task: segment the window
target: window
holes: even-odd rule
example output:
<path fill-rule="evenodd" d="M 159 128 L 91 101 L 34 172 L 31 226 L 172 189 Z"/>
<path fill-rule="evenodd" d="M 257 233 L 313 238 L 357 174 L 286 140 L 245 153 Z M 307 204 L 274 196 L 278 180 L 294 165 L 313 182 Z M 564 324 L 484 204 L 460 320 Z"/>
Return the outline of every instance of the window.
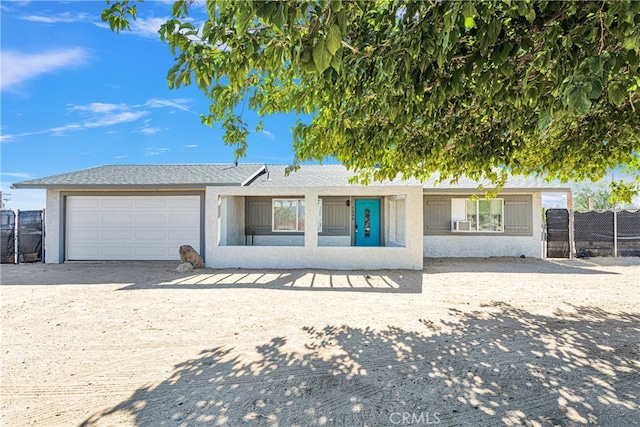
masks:
<path fill-rule="evenodd" d="M 305 226 L 305 203 L 304 199 L 273 199 L 272 204 L 273 209 L 272 222 L 272 231 L 277 232 L 304 232 Z M 322 231 L 322 202 L 319 198 L 318 203 L 318 232 Z"/>
<path fill-rule="evenodd" d="M 452 230 L 457 231 L 484 232 L 504 232 L 504 199 L 479 200 L 459 199 L 451 199 L 451 208 Z"/>

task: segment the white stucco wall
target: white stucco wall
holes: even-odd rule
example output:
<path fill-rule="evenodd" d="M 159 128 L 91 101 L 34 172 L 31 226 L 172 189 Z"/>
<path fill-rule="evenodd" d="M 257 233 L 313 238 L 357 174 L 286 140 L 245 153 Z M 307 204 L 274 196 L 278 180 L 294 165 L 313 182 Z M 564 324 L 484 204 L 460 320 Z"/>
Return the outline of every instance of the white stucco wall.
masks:
<path fill-rule="evenodd" d="M 304 246 L 304 235 L 255 235 L 253 238 L 253 246 Z M 250 235 L 248 238 L 248 245 L 252 245 L 252 239 Z"/>
<path fill-rule="evenodd" d="M 246 268 L 313 268 L 336 269 L 383 269 L 392 268 L 421 270 L 423 266 L 422 215 L 423 189 L 419 186 L 376 186 L 363 187 L 349 186 L 323 187 L 207 187 L 205 196 L 206 210 L 206 261 L 208 267 L 221 268 L 235 267 Z M 223 246 L 218 244 L 220 228 L 216 226 L 220 208 L 217 202 L 219 196 L 237 195 L 248 196 L 298 196 L 305 194 L 305 204 L 307 212 L 317 212 L 318 196 L 380 197 L 398 195 L 406 195 L 406 243 L 404 247 L 358 247 L 322 246 L 329 240 L 317 234 L 318 218 L 314 215 L 307 215 L 305 223 L 304 246 Z"/>
<path fill-rule="evenodd" d="M 318 246 L 327 246 L 346 247 L 351 246 L 351 236 L 326 236 L 318 235 Z"/>
<path fill-rule="evenodd" d="M 497 233 L 493 235 L 473 235 L 473 233 L 458 233 L 450 235 L 434 236 L 424 236 L 423 241 L 424 257 L 479 257 L 502 256 L 516 256 L 525 255 L 526 257 L 543 258 L 542 225 L 542 219 L 541 212 L 542 206 L 541 193 L 533 193 L 532 198 L 532 217 L 533 221 L 532 228 L 533 232 L 531 236 L 510 236 Z"/>
<path fill-rule="evenodd" d="M 61 223 L 62 219 L 60 191 L 54 190 L 46 190 L 46 197 L 45 222 L 45 237 L 44 241 L 45 249 L 45 263 L 59 263 L 63 262 L 63 252 L 61 246 L 63 240 L 60 234 L 62 230 Z"/>
<path fill-rule="evenodd" d="M 385 226 L 385 240 L 388 246 L 404 246 L 406 243 L 406 220 L 405 197 L 385 197 L 385 203 L 386 219 Z"/>
<path fill-rule="evenodd" d="M 220 245 L 245 245 L 244 232 L 244 197 L 236 197 L 230 196 L 228 197 L 221 197 L 219 201 L 220 208 L 219 212 L 220 218 L 219 224 L 220 228 Z"/>

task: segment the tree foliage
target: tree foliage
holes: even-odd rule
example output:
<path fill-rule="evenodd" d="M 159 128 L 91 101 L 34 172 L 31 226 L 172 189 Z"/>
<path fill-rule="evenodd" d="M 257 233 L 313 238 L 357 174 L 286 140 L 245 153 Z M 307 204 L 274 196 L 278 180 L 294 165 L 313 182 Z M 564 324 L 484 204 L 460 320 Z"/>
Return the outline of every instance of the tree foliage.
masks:
<path fill-rule="evenodd" d="M 591 198 L 593 204 L 592 208 L 596 210 L 602 210 L 611 209 L 613 205 L 611 198 L 611 193 L 608 187 L 602 181 L 598 183 L 583 184 L 574 189 L 573 200 L 573 209 L 583 212 L 589 211 Z"/>
<path fill-rule="evenodd" d="M 211 100 L 210 112 L 202 118 L 207 125 L 221 121 L 226 132 L 225 143 L 236 146 L 238 157 L 245 153 L 248 128 L 239 111 L 245 105 L 262 115 L 285 112 L 311 114 L 311 124 L 298 123 L 293 130 L 294 166 L 300 162 L 333 157 L 357 173 L 363 182 L 401 176 L 423 178 L 438 170 L 443 178 L 469 177 L 488 178 L 499 184 L 505 172 L 540 175 L 567 180 L 598 179 L 614 166 L 639 164 L 640 124 L 640 1 L 569 2 L 543 1 L 489 1 L 485 2 L 326 0 L 281 2 L 257 0 L 207 1 L 208 18 L 199 29 L 189 19 L 191 1 L 183 0 L 174 3 L 171 18 L 158 31 L 176 59 L 167 76 L 171 88 L 195 83 Z M 126 0 L 111 3 L 101 16 L 115 30 L 125 29 L 136 10 Z"/>

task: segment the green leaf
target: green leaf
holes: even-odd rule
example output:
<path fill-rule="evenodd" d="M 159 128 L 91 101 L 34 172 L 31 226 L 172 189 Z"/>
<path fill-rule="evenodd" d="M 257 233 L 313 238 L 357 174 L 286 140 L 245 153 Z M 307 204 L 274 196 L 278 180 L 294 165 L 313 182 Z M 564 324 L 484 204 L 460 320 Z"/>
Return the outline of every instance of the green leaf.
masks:
<path fill-rule="evenodd" d="M 501 31 L 502 31 L 502 26 L 500 22 L 496 19 L 492 19 L 489 24 L 487 35 L 489 40 L 489 44 L 493 44 L 497 41 Z"/>
<path fill-rule="evenodd" d="M 330 63 L 332 68 L 339 73 L 342 65 L 342 58 L 340 56 L 336 55 L 334 56 L 333 56 Z"/>
<path fill-rule="evenodd" d="M 240 36 L 245 33 L 248 28 L 250 23 L 254 17 L 252 11 L 247 7 L 239 7 L 236 28 L 236 35 Z"/>
<path fill-rule="evenodd" d="M 334 24 L 328 28 L 327 33 L 326 43 L 327 49 L 331 55 L 335 55 L 336 51 L 341 47 L 341 33 L 338 25 Z"/>
<path fill-rule="evenodd" d="M 614 104 L 615 106 L 620 107 L 625 100 L 627 96 L 627 92 L 619 82 L 613 82 L 608 85 L 607 92 L 608 90 L 608 96 L 610 103 Z"/>
<path fill-rule="evenodd" d="M 552 121 L 554 119 L 553 118 L 548 110 L 544 110 L 539 116 L 538 123 L 538 128 L 540 132 L 544 132 Z"/>
<path fill-rule="evenodd" d="M 580 114 L 586 114 L 589 110 L 591 106 L 591 102 L 588 97 L 589 91 L 584 85 L 575 85 L 569 93 L 567 97 L 567 102 L 569 107 L 575 111 Z"/>
<path fill-rule="evenodd" d="M 474 28 L 476 26 L 475 21 L 473 17 L 465 17 L 464 24 L 465 22 L 465 28 L 470 29 Z"/>
<path fill-rule="evenodd" d="M 323 39 L 319 39 L 313 47 L 313 61 L 315 65 L 317 70 L 321 73 L 325 71 L 330 65 L 332 56 L 328 50 L 326 41 Z"/>
<path fill-rule="evenodd" d="M 603 84 L 601 79 L 596 76 L 594 76 L 594 78 L 590 80 L 591 89 L 589 94 L 589 98 L 592 99 L 597 99 L 601 97 L 603 89 Z"/>

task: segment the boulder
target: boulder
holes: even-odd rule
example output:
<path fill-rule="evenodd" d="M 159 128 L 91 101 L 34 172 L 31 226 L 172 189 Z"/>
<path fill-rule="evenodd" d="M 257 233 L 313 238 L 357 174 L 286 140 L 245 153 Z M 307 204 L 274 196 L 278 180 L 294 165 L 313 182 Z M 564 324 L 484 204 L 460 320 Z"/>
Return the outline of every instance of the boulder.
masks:
<path fill-rule="evenodd" d="M 181 263 L 177 268 L 177 271 L 180 273 L 186 273 L 189 271 L 193 270 L 193 266 L 192 264 L 188 262 L 183 262 L 185 263 Z"/>
<path fill-rule="evenodd" d="M 194 269 L 200 269 L 204 268 L 204 262 L 202 258 L 198 253 L 192 246 L 188 245 L 182 245 L 179 249 L 179 254 L 181 263 L 190 263 Z"/>

